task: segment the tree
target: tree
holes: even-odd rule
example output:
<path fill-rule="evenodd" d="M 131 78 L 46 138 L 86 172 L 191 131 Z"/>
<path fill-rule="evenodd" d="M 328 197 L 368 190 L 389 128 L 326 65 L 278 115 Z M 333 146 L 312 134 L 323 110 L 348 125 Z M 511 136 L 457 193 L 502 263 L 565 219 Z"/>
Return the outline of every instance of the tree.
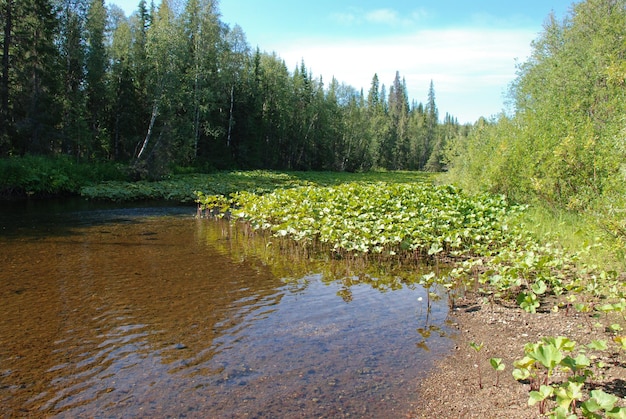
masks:
<path fill-rule="evenodd" d="M 109 58 L 105 46 L 105 30 L 107 18 L 107 12 L 104 6 L 104 0 L 91 0 L 85 24 L 86 40 L 87 46 L 85 64 L 87 120 L 91 135 L 91 151 L 96 152 L 102 152 L 103 156 L 109 158 L 112 153 L 112 145 L 106 127 L 106 122 L 109 104 L 109 96 L 107 83 L 108 63 Z"/>
<path fill-rule="evenodd" d="M 60 52 L 60 58 L 63 65 L 63 91 L 60 97 L 63 112 L 62 121 L 62 141 L 60 145 L 63 153 L 69 154 L 79 158 L 90 151 L 90 136 L 88 129 L 85 90 L 85 63 L 84 12 L 82 3 L 65 0 L 60 15 L 60 29 L 61 33 Z"/>
<path fill-rule="evenodd" d="M 221 46 L 222 27 L 219 21 L 219 15 L 216 2 L 211 0 L 190 0 L 187 4 L 182 16 L 182 24 L 183 40 L 188 46 L 183 54 L 182 73 L 184 80 L 183 90 L 186 97 L 184 101 L 190 109 L 185 123 L 188 132 L 181 133 L 191 140 L 191 144 L 187 144 L 185 159 L 190 161 L 198 157 L 204 151 L 206 155 L 212 145 L 206 143 L 209 137 L 205 134 L 211 130 L 203 121 L 207 121 L 219 106 L 217 97 L 218 83 L 217 77 L 218 71 L 218 56 Z"/>
<path fill-rule="evenodd" d="M 150 29 L 147 33 L 146 46 L 146 59 L 148 67 L 148 88 L 147 96 L 151 105 L 150 119 L 146 128 L 145 136 L 139 145 L 136 156 L 137 160 L 144 158 L 152 157 L 155 163 L 153 169 L 156 172 L 148 175 L 158 175 L 168 162 L 171 149 L 160 142 L 163 138 L 163 132 L 173 128 L 172 117 L 178 93 L 176 66 L 178 62 L 177 57 L 179 43 L 177 29 L 175 25 L 175 16 L 170 6 L 169 0 L 162 0 L 151 24 Z M 161 115 L 161 122 L 158 127 L 159 131 L 158 140 L 153 145 L 151 142 L 158 115 Z"/>
<path fill-rule="evenodd" d="M 0 16 L 3 22 L 2 63 L 2 76 L 0 82 L 0 126 L 0 155 L 7 153 L 10 145 L 11 128 L 13 124 L 10 115 L 9 98 L 10 84 L 9 80 L 11 67 L 10 66 L 10 48 L 12 44 L 13 26 L 13 18 L 14 0 L 5 0 L 0 11 Z"/>
<path fill-rule="evenodd" d="M 422 149 L 422 153 L 420 157 L 420 168 L 425 168 L 437 142 L 438 110 L 436 105 L 435 96 L 434 82 L 431 80 L 429 87 L 427 100 L 425 108 L 426 134 L 424 137 L 424 143 Z M 436 170 L 437 166 L 433 163 L 439 160 L 437 155 L 428 170 Z M 441 143 L 439 147 L 441 148 Z"/>
<path fill-rule="evenodd" d="M 111 63 L 108 72 L 110 87 L 109 92 L 112 96 L 110 101 L 108 130 L 111 134 L 112 147 L 111 154 L 115 160 L 128 160 L 134 155 L 134 146 L 138 143 L 140 134 L 139 127 L 143 130 L 144 112 L 144 103 L 141 99 L 140 86 L 136 72 L 137 68 L 133 62 L 133 39 L 131 25 L 128 18 L 123 15 L 123 11 L 112 9 L 110 13 L 115 24 L 113 28 L 108 55 Z"/>
<path fill-rule="evenodd" d="M 7 46 L 2 49 L 8 51 L 9 62 L 7 70 L 9 82 L 7 91 L 10 126 L 12 133 L 9 146 L 9 154 L 40 153 L 47 153 L 57 150 L 54 139 L 58 137 L 55 133 L 60 116 L 58 110 L 60 87 L 58 51 L 55 44 L 59 28 L 57 17 L 57 11 L 49 0 L 25 0 L 12 3 L 11 13 L 12 23 L 10 30 L 5 23 L 5 30 L 13 34 L 3 41 Z"/>
<path fill-rule="evenodd" d="M 581 211 L 593 210 L 606 215 L 605 219 L 620 225 L 613 215 L 626 208 L 623 168 L 626 152 L 623 141 L 624 119 L 626 112 L 626 75 L 624 33 L 626 25 L 626 2 L 622 0 L 587 0 L 576 4 L 561 22 L 552 14 L 546 20 L 543 31 L 532 44 L 532 53 L 529 59 L 518 67 L 518 76 L 510 91 L 515 103 L 515 114 L 512 118 L 502 117 L 491 124 L 476 126 L 467 139 L 466 151 L 451 159 L 451 178 L 458 180 L 462 178 L 470 179 L 480 189 L 509 194 L 519 201 L 535 201 L 557 208 Z"/>

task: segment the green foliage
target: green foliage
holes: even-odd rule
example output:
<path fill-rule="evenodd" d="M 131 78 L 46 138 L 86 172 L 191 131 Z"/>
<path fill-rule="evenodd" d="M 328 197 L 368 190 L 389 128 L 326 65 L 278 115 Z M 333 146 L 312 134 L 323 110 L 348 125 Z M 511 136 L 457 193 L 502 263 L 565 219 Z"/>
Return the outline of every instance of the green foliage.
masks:
<path fill-rule="evenodd" d="M 95 183 L 110 180 L 119 180 L 127 178 L 121 166 L 111 163 L 79 163 L 68 157 L 62 156 L 51 158 L 40 156 L 26 156 L 21 158 L 15 157 L 0 160 L 0 197 L 7 198 L 30 196 L 46 196 L 64 194 L 76 194 L 81 187 Z"/>
<path fill-rule="evenodd" d="M 615 407 L 618 398 L 601 390 L 591 390 L 589 395 L 585 395 L 585 384 L 587 379 L 593 376 L 592 364 L 590 358 L 586 356 L 586 350 L 607 351 L 606 341 L 595 341 L 583 348 L 578 347 L 578 355 L 574 357 L 567 355 L 577 350 L 576 343 L 565 337 L 547 337 L 536 343 L 529 343 L 524 347 L 525 357 L 514 362 L 515 369 L 512 376 L 517 380 L 529 380 L 531 387 L 528 402 L 529 406 L 539 405 L 540 414 L 547 414 L 548 402 L 552 401 L 554 408 L 548 413 L 551 418 L 577 418 L 577 406 L 580 405 L 581 412 L 585 418 L 618 417 L 626 416 L 626 408 Z M 557 371 L 566 374 L 565 382 L 553 382 L 552 378 Z"/>
<path fill-rule="evenodd" d="M 622 240 L 622 248 L 626 237 L 624 228 L 625 188 L 623 162 L 626 156 L 623 139 L 626 108 L 623 29 L 626 25 L 626 8 L 623 0 L 588 0 L 577 3 L 562 23 L 552 16 L 547 19 L 543 32 L 532 45 L 533 50 L 530 59 L 519 66 L 518 77 L 510 91 L 517 111 L 511 117 L 504 116 L 492 121 L 479 121 L 466 137 L 459 137 L 447 150 L 450 168 L 447 179 L 470 191 L 486 191 L 505 194 L 515 202 L 538 203 L 555 208 L 588 213 L 591 217 L 601 221 L 604 227 Z"/>
<path fill-rule="evenodd" d="M 454 187 L 437 187 L 419 183 L 378 183 L 346 183 L 331 187 L 305 186 L 288 189 L 278 189 L 271 193 L 263 195 L 241 192 L 233 196 L 234 216 L 246 220 L 255 229 L 270 230 L 274 235 L 293 238 L 297 241 L 322 243 L 340 255 L 354 252 L 362 254 L 375 254 L 391 256 L 399 254 L 411 257 L 426 255 L 440 257 L 446 254 L 458 257 L 476 254 L 485 255 L 497 248 L 507 235 L 506 221 L 508 214 L 516 212 L 502 197 L 484 196 L 469 199 Z M 200 196 L 198 201 L 202 206 L 205 196 Z"/>
<path fill-rule="evenodd" d="M 152 199 L 156 200 L 161 199 L 182 202 L 192 202 L 205 196 L 211 202 L 216 199 L 212 195 L 220 195 L 226 197 L 237 192 L 244 191 L 253 192 L 260 195 L 273 191 L 278 188 L 287 188 L 312 184 L 321 185 L 338 185 L 344 183 L 357 181 L 362 182 L 371 182 L 382 181 L 398 183 L 407 182 L 429 182 L 432 177 L 428 174 L 417 172 L 376 172 L 358 173 L 336 172 L 279 172 L 258 170 L 252 171 L 233 171 L 202 174 L 192 172 L 187 174 L 185 169 L 178 168 L 174 171 L 180 174 L 167 176 L 157 181 L 139 181 L 135 182 L 113 181 L 103 182 L 81 188 L 80 192 L 82 196 L 92 199 L 119 201 L 126 201 Z M 219 198 L 220 202 L 229 200 L 224 198 Z"/>
<path fill-rule="evenodd" d="M 522 308 L 530 312 L 538 311 L 546 297 L 557 296 L 554 310 L 573 307 L 579 310 L 623 311 L 625 298 L 620 276 L 614 271 L 603 271 L 594 266 L 583 263 L 579 253 L 569 253 L 553 243 L 540 243 L 517 221 L 524 208 L 510 205 L 503 197 L 485 194 L 471 197 L 450 186 L 436 186 L 421 182 L 409 173 L 397 177 L 398 183 L 374 181 L 383 177 L 384 173 L 363 175 L 360 182 L 350 182 L 354 175 L 316 174 L 277 174 L 269 187 L 261 187 L 264 172 L 255 172 L 257 188 L 240 182 L 217 191 L 216 186 L 224 184 L 216 179 L 197 189 L 196 198 L 200 208 L 214 214 L 227 214 L 234 220 L 243 221 L 256 230 L 266 231 L 273 236 L 291 240 L 305 248 L 328 251 L 336 258 L 363 258 L 367 260 L 396 260 L 409 263 L 426 260 L 436 265 L 443 260 L 451 267 L 447 275 L 437 275 L 433 272 L 423 276 L 421 281 L 426 288 L 438 283 L 444 287 L 453 302 L 455 289 L 472 288 L 492 301 L 500 299 L 515 299 Z M 576 295 L 582 295 L 582 301 L 576 301 Z M 604 304 L 595 304 L 601 297 Z"/>

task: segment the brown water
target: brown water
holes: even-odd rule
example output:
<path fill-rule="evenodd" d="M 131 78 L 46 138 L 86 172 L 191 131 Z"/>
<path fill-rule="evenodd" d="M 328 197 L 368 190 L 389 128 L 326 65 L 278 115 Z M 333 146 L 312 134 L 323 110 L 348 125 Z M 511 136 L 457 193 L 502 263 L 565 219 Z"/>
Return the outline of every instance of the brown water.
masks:
<path fill-rule="evenodd" d="M 405 417 L 419 406 L 416 383 L 451 343 L 445 336 L 446 301 L 436 302 L 428 316 L 424 307 L 425 291 L 412 285 L 382 292 L 358 281 L 335 281 L 304 266 L 265 256 L 249 241 L 233 234 L 224 223 L 193 219 L 194 208 L 65 209 L 48 205 L 43 212 L 41 206 L 3 209 L 0 218 L 0 417 L 137 417 L 262 418 L 345 417 L 391 418 Z"/>

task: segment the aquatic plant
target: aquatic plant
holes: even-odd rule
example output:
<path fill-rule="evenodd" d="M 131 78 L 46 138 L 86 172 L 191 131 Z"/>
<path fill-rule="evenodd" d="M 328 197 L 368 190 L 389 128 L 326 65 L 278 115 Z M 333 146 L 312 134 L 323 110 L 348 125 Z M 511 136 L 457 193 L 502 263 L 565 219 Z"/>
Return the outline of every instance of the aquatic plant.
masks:
<path fill-rule="evenodd" d="M 480 389 L 484 388 L 483 387 L 482 376 L 482 371 L 480 359 L 478 359 L 476 364 L 475 365 L 478 371 L 478 384 Z M 469 345 L 477 354 L 483 349 L 484 345 L 485 344 L 481 342 L 480 344 L 474 342 L 470 342 Z"/>
<path fill-rule="evenodd" d="M 553 402 L 554 407 L 550 412 L 550 417 L 557 418 L 578 418 L 577 412 L 587 418 L 601 418 L 603 413 L 607 418 L 626 418 L 626 408 L 615 407 L 618 398 L 597 389 L 586 395 L 584 390 L 587 379 L 594 375 L 592 362 L 596 357 L 587 355 L 587 350 L 603 351 L 608 349 L 606 341 L 594 341 L 584 347 L 578 347 L 576 343 L 568 338 L 562 337 L 547 337 L 535 343 L 526 344 L 524 350 L 525 356 L 514 363 L 513 377 L 519 381 L 529 381 L 531 389 L 528 402 L 529 406 L 538 405 L 540 414 L 546 414 L 549 401 Z M 566 377 L 563 381 L 551 381 L 558 372 Z M 601 366 L 598 360 L 597 367 Z M 576 351 L 576 357 L 572 355 Z"/>
<path fill-rule="evenodd" d="M 505 369 L 506 365 L 502 362 L 502 358 L 496 358 L 494 357 L 489 359 L 490 364 L 493 369 L 496 373 L 496 380 L 495 387 L 499 386 L 499 379 L 500 375 L 499 373 Z"/>
<path fill-rule="evenodd" d="M 517 300 L 520 307 L 531 313 L 538 310 L 546 297 L 577 294 L 584 295 L 584 301 L 575 303 L 573 307 L 579 310 L 601 307 L 605 310 L 624 310 L 624 293 L 621 276 L 614 272 L 605 272 L 580 262 L 579 254 L 566 254 L 563 249 L 553 243 L 538 243 L 517 220 L 526 208 L 510 204 L 503 196 L 487 195 L 469 196 L 453 186 L 435 186 L 429 183 L 350 182 L 330 186 L 308 185 L 279 188 L 267 193 L 261 193 L 244 190 L 226 196 L 196 192 L 196 199 L 200 211 L 220 215 L 228 214 L 234 222 L 243 222 L 253 230 L 269 234 L 275 238 L 287 239 L 304 249 L 320 249 L 328 251 L 337 259 L 363 258 L 368 261 L 426 262 L 435 265 L 433 282 L 444 286 L 453 302 L 455 293 L 464 288 L 474 289 L 492 302 L 502 299 Z M 572 299 L 557 302 L 553 309 L 572 306 Z M 441 261 L 447 263 L 449 274 L 442 275 L 438 268 Z M 593 303 L 600 298 L 606 299 L 602 306 Z"/>

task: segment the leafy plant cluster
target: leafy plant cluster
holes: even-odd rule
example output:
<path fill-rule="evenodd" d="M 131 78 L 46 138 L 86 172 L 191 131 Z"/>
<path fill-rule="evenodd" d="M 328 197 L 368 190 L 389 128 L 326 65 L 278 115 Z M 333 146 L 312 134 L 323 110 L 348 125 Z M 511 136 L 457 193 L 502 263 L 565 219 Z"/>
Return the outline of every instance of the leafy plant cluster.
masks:
<path fill-rule="evenodd" d="M 337 258 L 357 257 L 373 260 L 430 261 L 437 266 L 444 261 L 449 268 L 443 276 L 433 272 L 423 275 L 419 282 L 428 288 L 436 284 L 444 287 L 453 299 L 455 293 L 468 289 L 477 291 L 490 301 L 514 300 L 526 311 L 533 312 L 553 299 L 553 309 L 558 309 L 601 312 L 607 310 L 622 312 L 626 303 L 622 277 L 616 272 L 607 272 L 581 262 L 579 254 L 568 254 L 555 244 L 539 244 L 515 219 L 525 208 L 510 205 L 504 197 L 489 195 L 468 196 L 453 186 L 435 186 L 424 183 L 358 183 L 353 182 L 330 186 L 305 185 L 278 189 L 264 195 L 244 190 L 227 196 L 197 192 L 197 201 L 201 210 L 220 216 L 227 214 L 235 220 L 242 220 L 255 230 L 267 231 L 275 237 L 290 239 L 300 246 L 327 249 Z"/>
<path fill-rule="evenodd" d="M 626 408 L 617 406 L 618 398 L 599 389 L 593 389 L 587 393 L 586 389 L 595 376 L 607 366 L 594 352 L 609 350 L 608 342 L 604 340 L 593 341 L 585 346 L 580 346 L 566 337 L 547 337 L 535 343 L 527 343 L 524 349 L 525 356 L 514 363 L 513 377 L 519 381 L 529 381 L 531 388 L 528 402 L 530 406 L 538 405 L 541 414 L 549 413 L 550 418 L 566 419 L 577 418 L 579 414 L 586 418 L 626 418 Z M 621 346 L 621 350 L 626 350 L 623 340 L 616 337 L 614 341 Z M 549 403 L 554 407 L 548 412 Z"/>
<path fill-rule="evenodd" d="M 279 187 L 285 188 L 306 183 L 307 181 L 290 174 L 268 171 L 233 171 L 231 172 L 219 172 L 211 174 L 198 174 L 172 175 L 158 181 L 148 181 L 144 180 L 134 182 L 112 181 L 97 184 L 82 188 L 80 192 L 82 196 L 90 199 L 120 201 L 147 200 L 165 200 L 183 203 L 193 202 L 196 196 L 196 191 L 201 190 L 209 194 L 226 195 L 240 191 L 253 191 L 260 194 L 272 191 Z"/>
<path fill-rule="evenodd" d="M 233 194 L 229 202 L 234 217 L 246 220 L 253 228 L 271 231 L 276 236 L 293 238 L 296 242 L 307 243 L 318 242 L 328 247 L 337 254 L 346 255 L 351 253 L 368 254 L 423 256 L 435 256 L 443 253 L 456 257 L 487 254 L 502 242 L 507 234 L 506 213 L 516 211 L 515 207 L 510 207 L 503 197 L 483 196 L 470 199 L 452 186 L 434 186 L 418 183 L 393 184 L 381 182 L 369 183 L 348 183 L 330 187 L 304 186 L 287 189 L 279 189 L 264 195 L 243 191 Z M 198 201 L 203 209 L 209 209 L 215 198 L 198 193 Z"/>
<path fill-rule="evenodd" d="M 166 200 L 184 203 L 196 200 L 196 191 L 201 191 L 205 196 L 212 195 L 226 196 L 239 191 L 249 191 L 259 194 L 270 192 L 278 188 L 287 188 L 295 186 L 312 185 L 337 185 L 348 182 L 365 182 L 384 181 L 392 183 L 418 182 L 431 180 L 432 175 L 424 172 L 372 172 L 360 173 L 338 172 L 281 172 L 262 170 L 251 171 L 224 171 L 207 174 L 191 173 L 171 175 L 157 181 L 150 181 L 144 180 L 133 182 L 121 181 L 105 181 L 80 188 L 81 195 L 89 199 L 119 201 L 152 200 Z"/>

